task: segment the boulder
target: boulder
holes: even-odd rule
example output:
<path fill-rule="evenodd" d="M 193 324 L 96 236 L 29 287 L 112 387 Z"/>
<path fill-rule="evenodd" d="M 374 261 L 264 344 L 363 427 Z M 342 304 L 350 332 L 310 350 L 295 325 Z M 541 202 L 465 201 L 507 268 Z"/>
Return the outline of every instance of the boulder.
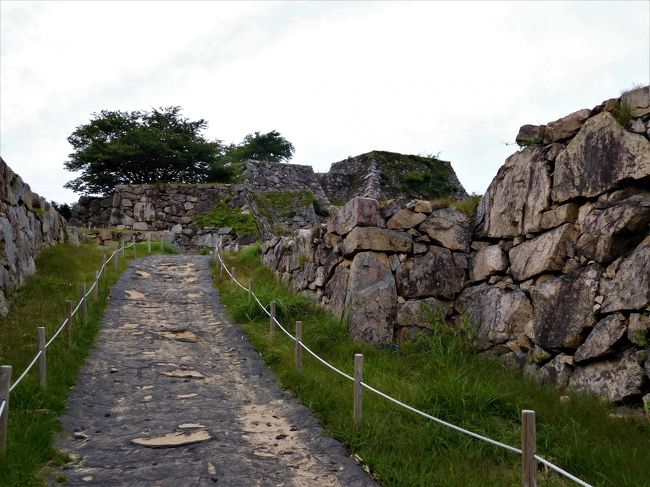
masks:
<path fill-rule="evenodd" d="M 393 230 L 407 230 L 416 226 L 426 219 L 426 216 L 421 213 L 417 213 L 406 209 L 400 209 L 393 215 L 387 223 L 387 228 Z"/>
<path fill-rule="evenodd" d="M 434 210 L 421 225 L 420 229 L 426 232 L 434 243 L 436 243 L 451 250 L 456 250 L 469 251 L 471 240 L 471 220 L 467 214 L 451 208 L 445 208 Z"/>
<path fill-rule="evenodd" d="M 648 345 L 648 330 L 650 330 L 650 316 L 647 314 L 635 313 L 631 313 L 629 319 L 627 335 L 629 341 L 639 346 L 644 346 Z M 646 361 L 646 363 L 650 363 L 650 356 Z"/>
<path fill-rule="evenodd" d="M 576 363 L 583 362 L 590 359 L 597 358 L 612 352 L 612 347 L 622 338 L 626 331 L 625 318 L 622 314 L 618 313 L 605 317 L 597 323 L 585 341 L 576 351 L 574 355 L 574 359 Z"/>
<path fill-rule="evenodd" d="M 623 261 L 615 275 L 614 279 L 604 281 L 602 293 L 605 297 L 600 311 L 604 313 L 622 310 L 642 310 L 646 308 L 650 300 L 650 235 L 633 251 L 630 256 Z"/>
<path fill-rule="evenodd" d="M 470 319 L 476 327 L 478 339 L 482 342 L 482 346 L 492 346 L 521 336 L 532 325 L 533 309 L 527 297 L 517 286 L 501 284 L 494 286 L 483 283 L 477 286 L 465 288 L 456 301 L 456 306 L 459 311 L 468 315 Z"/>
<path fill-rule="evenodd" d="M 545 125 L 539 125 L 541 126 L 527 124 L 520 127 L 519 131 L 516 137 L 515 141 L 519 146 L 523 146 L 529 144 L 533 141 L 537 141 L 542 142 L 544 138 L 546 127 Z"/>
<path fill-rule="evenodd" d="M 550 195 L 551 181 L 548 164 L 541 149 L 537 147 L 529 147 L 510 156 L 499 170 L 479 204 L 476 217 L 477 226 L 476 233 L 477 237 L 500 238 L 511 238 L 539 230 L 542 212 L 550 208 Z"/>
<path fill-rule="evenodd" d="M 325 296 L 328 300 L 328 306 L 338 317 L 342 317 L 345 311 L 345 307 L 350 268 L 350 261 L 343 261 L 335 269 L 331 279 L 327 283 L 325 289 Z"/>
<path fill-rule="evenodd" d="M 639 395 L 644 373 L 634 350 L 628 349 L 615 359 L 598 362 L 577 368 L 569 380 L 569 386 L 575 389 L 596 394 L 607 398 L 612 401 L 621 401 L 633 396 Z"/>
<path fill-rule="evenodd" d="M 433 296 L 451 298 L 461 290 L 465 279 L 465 271 L 456 265 L 451 252 L 447 249 L 432 246 L 426 254 L 408 259 L 396 270 L 396 280 L 400 296 L 407 298 L 416 298 Z"/>
<path fill-rule="evenodd" d="M 392 341 L 393 335 L 393 323 L 395 318 L 397 297 L 395 282 L 389 263 L 388 258 L 385 254 L 373 252 L 361 252 L 355 256 L 351 264 L 345 305 L 349 312 L 349 332 L 354 339 L 373 343 L 388 343 Z"/>
<path fill-rule="evenodd" d="M 643 233 L 650 221 L 650 193 L 643 192 L 614 203 L 606 202 L 590 206 L 579 219 L 580 235 L 576 244 L 577 252 L 590 260 L 594 260 L 601 263 L 608 263 L 632 250 L 643 237 Z"/>
<path fill-rule="evenodd" d="M 343 206 L 333 221 L 334 232 L 340 235 L 347 235 L 354 227 L 373 227 L 378 226 L 382 218 L 380 206 L 377 200 L 369 198 L 355 197 Z"/>
<path fill-rule="evenodd" d="M 155 209 L 152 203 L 148 202 L 143 203 L 141 202 L 136 202 L 133 208 L 134 218 L 137 222 L 138 221 L 154 222 L 156 215 Z"/>
<path fill-rule="evenodd" d="M 581 335 L 583 329 L 592 327 L 596 321 L 593 312 L 593 305 L 598 289 L 599 280 L 603 269 L 597 265 L 591 265 L 575 271 L 571 274 L 561 276 L 531 287 L 530 291 L 534 312 L 532 335 L 533 341 L 545 349 L 577 348 L 580 343 Z"/>
<path fill-rule="evenodd" d="M 531 277 L 545 272 L 561 270 L 567 257 L 572 257 L 575 234 L 575 227 L 570 224 L 565 224 L 559 227 L 511 248 L 509 254 L 512 276 L 518 281 L 523 281 Z"/>
<path fill-rule="evenodd" d="M 553 385 L 559 388 L 564 388 L 568 383 L 570 377 L 573 372 L 573 358 L 570 356 L 563 353 L 560 353 L 539 369 L 537 376 L 541 383 Z"/>
<path fill-rule="evenodd" d="M 650 87 L 647 86 L 639 88 L 624 93 L 621 97 L 621 102 L 627 104 L 630 108 L 632 117 L 636 118 L 645 116 L 650 113 Z"/>
<path fill-rule="evenodd" d="M 434 210 L 434 206 L 432 202 L 428 200 L 416 200 L 415 202 L 414 209 L 416 212 L 425 213 L 430 213 Z"/>
<path fill-rule="evenodd" d="M 544 136 L 544 144 L 548 145 L 554 142 L 560 141 L 571 137 L 577 133 L 588 119 L 590 115 L 591 110 L 587 109 L 583 109 L 572 113 L 553 122 L 547 124 Z"/>
<path fill-rule="evenodd" d="M 574 223 L 578 217 L 578 205 L 574 203 L 569 203 L 542 213 L 540 224 L 540 230 L 546 230 L 557 227 L 565 223 Z"/>
<path fill-rule="evenodd" d="M 607 111 L 590 118 L 581 130 L 556 159 L 552 193 L 553 200 L 559 203 L 578 197 L 593 197 L 609 190 L 624 182 L 641 180 L 650 176 L 650 142 L 644 136 L 627 132 Z"/>
<path fill-rule="evenodd" d="M 499 245 L 492 245 L 481 249 L 474 255 L 472 262 L 471 280 L 474 282 L 484 280 L 490 276 L 497 273 L 502 273 L 506 271 L 508 267 L 508 260 Z"/>
<path fill-rule="evenodd" d="M 344 239 L 342 245 L 342 251 L 345 256 L 350 255 L 357 251 L 368 250 L 386 252 L 410 252 L 412 248 L 412 239 L 408 234 L 374 227 L 355 227 Z"/>
<path fill-rule="evenodd" d="M 435 298 L 426 298 L 417 300 L 408 300 L 398 306 L 397 313 L 397 324 L 402 327 L 415 326 L 432 329 L 432 322 L 439 322 L 445 320 L 446 312 L 445 306 L 440 301 Z"/>

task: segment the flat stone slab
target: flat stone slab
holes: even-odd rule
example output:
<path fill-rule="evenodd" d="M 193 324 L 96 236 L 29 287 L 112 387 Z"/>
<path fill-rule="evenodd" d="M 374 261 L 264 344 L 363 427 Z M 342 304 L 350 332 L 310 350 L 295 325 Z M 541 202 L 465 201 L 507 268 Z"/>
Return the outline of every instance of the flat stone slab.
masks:
<path fill-rule="evenodd" d="M 278 387 L 275 378 L 243 335 L 241 329 L 227 320 L 217 291 L 213 288 L 209 256 L 149 256 L 133 262 L 112 289 L 110 303 L 105 313 L 97 343 L 79 377 L 62 420 L 65 432 L 57 441 L 59 448 L 73 458 L 73 462 L 52 473 L 48 483 L 59 486 L 55 479 L 60 475 L 67 477 L 66 486 L 136 487 L 223 486 L 241 487 L 260 486 L 378 486 L 350 456 L 343 444 L 327 436 L 306 407 Z"/>

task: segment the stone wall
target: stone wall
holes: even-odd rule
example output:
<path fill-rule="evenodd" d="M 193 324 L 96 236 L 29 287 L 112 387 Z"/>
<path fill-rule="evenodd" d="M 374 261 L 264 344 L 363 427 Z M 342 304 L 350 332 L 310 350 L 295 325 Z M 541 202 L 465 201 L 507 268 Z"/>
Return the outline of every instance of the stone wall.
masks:
<path fill-rule="evenodd" d="M 35 260 L 42 248 L 61 242 L 65 239 L 66 221 L 42 196 L 32 192 L 29 186 L 16 174 L 8 166 L 0 157 L 0 316 L 8 314 L 8 306 L 5 295 L 24 283 L 25 279 L 36 271 Z"/>
<path fill-rule="evenodd" d="M 373 342 L 388 342 L 431 332 L 430 317 L 436 315 L 452 322 L 461 314 L 472 318 L 480 348 L 546 383 L 593 392 L 618 402 L 650 402 L 649 314 L 650 286 L 650 97 L 647 86 L 606 102 L 591 110 L 581 110 L 543 126 L 523 126 L 517 140 L 526 147 L 511 156 L 502 166 L 481 201 L 474 220 L 451 208 L 436 208 L 426 201 L 394 201 L 381 205 L 375 200 L 358 198 L 349 202 L 325 228 L 313 231 L 301 230 L 296 236 L 272 239 L 263 246 L 263 260 L 296 289 L 312 293 L 324 305 L 349 317 L 351 336 Z M 620 125 L 622 104 L 626 105 L 633 118 Z"/>

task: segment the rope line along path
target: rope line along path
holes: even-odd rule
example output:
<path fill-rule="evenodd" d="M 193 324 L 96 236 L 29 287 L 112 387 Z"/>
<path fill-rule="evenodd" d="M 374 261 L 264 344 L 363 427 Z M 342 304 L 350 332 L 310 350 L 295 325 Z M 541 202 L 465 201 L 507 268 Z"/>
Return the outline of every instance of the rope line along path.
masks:
<path fill-rule="evenodd" d="M 391 396 L 373 387 L 365 382 L 359 381 L 362 387 L 379 396 L 405 409 L 444 426 L 474 438 L 504 449 L 522 456 L 523 452 L 521 449 L 478 434 L 433 416 L 406 404 Z M 217 245 L 214 254 L 220 265 L 225 271 L 233 282 L 242 289 L 251 294 L 253 298 L 262 309 L 273 321 L 294 343 L 297 339 L 268 311 L 266 306 L 258 299 L 253 290 L 248 288 L 240 283 L 227 267 L 222 257 L 219 247 Z M 584 487 L 592 487 L 592 485 L 582 480 L 556 465 L 540 456 L 533 454 L 534 459 L 563 476 Z M 300 346 L 319 362 L 341 376 L 351 381 L 355 381 L 354 377 L 347 374 L 325 360 L 310 349 L 301 341 L 299 341 Z"/>

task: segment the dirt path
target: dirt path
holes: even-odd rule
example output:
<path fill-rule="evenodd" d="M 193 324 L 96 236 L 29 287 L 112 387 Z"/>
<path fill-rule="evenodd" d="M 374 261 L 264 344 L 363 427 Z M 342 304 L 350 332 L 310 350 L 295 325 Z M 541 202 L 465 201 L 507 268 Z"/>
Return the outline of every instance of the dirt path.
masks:
<path fill-rule="evenodd" d="M 98 342 L 73 391 L 63 423 L 66 433 L 58 445 L 76 460 L 58 473 L 67 477 L 66 485 L 135 486 L 375 486 L 348 454 L 342 444 L 324 435 L 321 427 L 305 407 L 281 390 L 239 329 L 225 320 L 217 292 L 212 287 L 208 256 L 150 256 L 133 263 L 112 290 L 110 304 L 106 312 Z M 162 446 L 178 443 L 190 443 L 177 446 Z"/>

